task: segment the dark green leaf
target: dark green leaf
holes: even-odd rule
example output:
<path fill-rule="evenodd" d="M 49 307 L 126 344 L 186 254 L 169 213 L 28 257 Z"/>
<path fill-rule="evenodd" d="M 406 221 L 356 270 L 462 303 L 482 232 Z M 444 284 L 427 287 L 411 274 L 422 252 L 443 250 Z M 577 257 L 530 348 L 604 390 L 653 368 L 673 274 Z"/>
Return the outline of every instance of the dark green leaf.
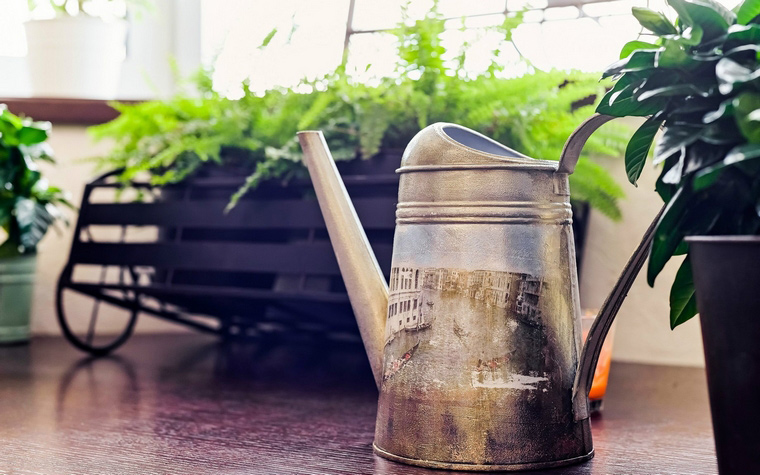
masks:
<path fill-rule="evenodd" d="M 709 92 L 700 90 L 695 86 L 691 84 L 678 84 L 674 85 L 668 86 L 650 90 L 646 90 L 637 95 L 636 100 L 643 101 L 651 98 L 662 97 L 682 96 L 697 95 L 707 97 L 709 96 Z"/>
<path fill-rule="evenodd" d="M 756 44 L 760 43 L 760 25 L 750 24 L 752 25 L 733 25 L 729 28 L 723 48 L 726 51 L 741 46 L 751 44 Z"/>
<path fill-rule="evenodd" d="M 733 90 L 736 85 L 743 84 L 754 80 L 760 77 L 760 69 L 752 70 L 743 66 L 729 58 L 724 57 L 716 63 L 715 73 L 718 80 L 720 94 L 727 95 Z"/>
<path fill-rule="evenodd" d="M 631 55 L 634 51 L 639 50 L 655 50 L 659 49 L 659 46 L 654 44 L 636 40 L 629 42 L 625 44 L 621 50 L 620 55 L 620 59 L 624 59 Z"/>
<path fill-rule="evenodd" d="M 700 44 L 702 40 L 703 36 L 703 31 L 701 27 L 697 25 L 693 25 L 685 28 L 681 35 L 669 35 L 668 39 L 669 38 L 681 45 L 686 47 L 691 46 L 696 46 Z"/>
<path fill-rule="evenodd" d="M 650 253 L 647 275 L 647 280 L 650 286 L 654 285 L 655 279 L 668 261 L 679 248 L 685 235 L 696 234 L 707 234 L 721 215 L 722 208 L 703 195 L 695 195 L 685 186 L 680 186 L 669 202 L 656 228 Z"/>
<path fill-rule="evenodd" d="M 696 173 L 693 183 L 694 190 L 700 190 L 705 189 L 713 185 L 723 170 L 727 167 L 750 160 L 755 160 L 760 158 L 760 145 L 754 144 L 739 145 L 730 151 L 721 162 L 703 169 Z"/>
<path fill-rule="evenodd" d="M 706 114 L 703 118 L 703 123 L 708 124 L 716 121 L 720 119 L 726 118 L 732 116 L 734 110 L 732 101 L 732 98 L 721 103 L 718 109 L 710 112 Z"/>
<path fill-rule="evenodd" d="M 635 72 L 654 68 L 656 56 L 658 50 L 636 50 L 628 57 L 610 65 L 603 74 L 602 78 L 610 77 L 629 72 Z"/>
<path fill-rule="evenodd" d="M 644 167 L 648 153 L 655 136 L 663 121 L 659 119 L 649 118 L 642 124 L 629 141 L 625 154 L 625 166 L 627 175 L 630 182 L 635 185 Z"/>
<path fill-rule="evenodd" d="M 692 273 L 692 269 L 689 256 L 683 262 L 676 274 L 670 293 L 670 321 L 671 329 L 687 321 L 697 314 L 696 297 Z"/>
<path fill-rule="evenodd" d="M 686 161 L 683 175 L 695 173 L 704 168 L 715 164 L 723 160 L 730 149 L 733 148 L 733 145 L 717 145 L 706 143 L 701 140 L 687 148 Z"/>
<path fill-rule="evenodd" d="M 596 110 L 598 113 L 610 115 L 618 117 L 631 116 L 649 116 L 661 110 L 667 102 L 667 98 L 656 98 L 645 101 L 639 101 L 634 98 L 634 93 L 638 87 L 642 85 L 643 81 L 624 75 L 602 99 Z"/>
<path fill-rule="evenodd" d="M 683 169 L 686 155 L 686 150 L 683 146 L 677 155 L 677 160 L 670 167 L 661 178 L 662 182 L 666 184 L 675 185 L 680 184 L 683 173 Z"/>
<path fill-rule="evenodd" d="M 739 46 L 729 49 L 724 52 L 724 56 L 730 57 L 733 59 L 741 61 L 752 61 L 756 59 L 759 51 L 760 53 L 760 44 L 748 44 Z"/>
<path fill-rule="evenodd" d="M 656 227 L 649 256 L 647 275 L 647 281 L 650 286 L 654 286 L 655 279 L 664 266 L 673 254 L 683 239 L 683 234 L 679 232 L 678 225 L 682 219 L 690 203 L 691 194 L 686 188 L 680 187 L 675 193 L 669 201 L 663 214 Z"/>
<path fill-rule="evenodd" d="M 682 241 L 682 243 L 678 246 L 674 252 L 674 255 L 684 255 L 688 253 L 689 249 L 688 243 L 686 241 Z"/>
<path fill-rule="evenodd" d="M 655 150 L 653 163 L 657 165 L 687 146 L 696 141 L 701 135 L 703 128 L 699 126 L 674 126 L 666 126 Z"/>
<path fill-rule="evenodd" d="M 632 7 L 632 13 L 642 26 L 656 34 L 661 36 L 663 35 L 676 34 L 677 30 L 671 23 L 664 14 L 646 8 L 638 7 Z"/>
<path fill-rule="evenodd" d="M 733 145 L 745 140 L 740 131 L 733 120 L 727 119 L 709 124 L 704 128 L 699 140 L 708 144 L 717 145 Z M 702 146 L 701 142 L 698 146 Z M 695 144 L 694 148 L 698 148 Z"/>
<path fill-rule="evenodd" d="M 20 197 L 15 202 L 14 212 L 19 229 L 19 243 L 22 248 L 22 252 L 28 252 L 33 251 L 46 232 L 48 228 L 55 220 L 50 214 L 46 208 L 33 200 L 28 198 Z"/>
<path fill-rule="evenodd" d="M 736 11 L 737 21 L 740 25 L 746 25 L 757 16 L 760 14 L 760 0 L 743 0 L 737 7 Z"/>
<path fill-rule="evenodd" d="M 656 68 L 687 68 L 691 65 L 694 65 L 694 62 L 690 55 L 686 52 L 683 46 L 676 41 L 670 40 L 665 40 L 664 47 L 656 52 L 654 64 Z"/>
<path fill-rule="evenodd" d="M 663 201 L 663 202 L 668 203 L 676 191 L 677 187 L 673 185 L 667 184 L 662 181 L 662 179 L 670 168 L 676 161 L 680 157 L 674 156 L 669 159 L 665 161 L 663 168 L 656 182 L 655 186 L 655 190 Z"/>
<path fill-rule="evenodd" d="M 686 24 L 694 26 L 697 25 L 703 29 L 705 39 L 709 39 L 723 34 L 728 30 L 729 26 L 736 22 L 736 15 L 715 0 L 667 0 L 669 5 L 675 9 L 679 16 L 679 20 Z"/>
<path fill-rule="evenodd" d="M 734 99 L 732 103 L 735 111 L 734 115 L 736 123 L 744 137 L 751 143 L 760 143 L 760 115 L 757 110 L 760 109 L 760 94 L 751 92 L 743 92 Z"/>

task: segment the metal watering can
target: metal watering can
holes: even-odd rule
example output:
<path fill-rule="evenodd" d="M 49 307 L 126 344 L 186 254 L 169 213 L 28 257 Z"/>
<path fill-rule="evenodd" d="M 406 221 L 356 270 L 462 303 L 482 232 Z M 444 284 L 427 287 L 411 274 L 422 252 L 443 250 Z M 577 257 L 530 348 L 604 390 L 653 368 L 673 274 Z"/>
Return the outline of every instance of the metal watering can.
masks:
<path fill-rule="evenodd" d="M 297 133 L 379 390 L 374 449 L 380 456 L 408 464 L 456 470 L 524 470 L 559 466 L 587 460 L 594 456 L 589 419 L 588 395 L 602 343 L 623 300 L 646 257 L 654 226 L 650 227 L 601 310 L 581 352 L 580 309 L 568 181 L 587 138 L 611 116 L 594 115 L 569 137 L 559 162 L 532 159 L 462 126 L 436 123 L 420 131 L 407 146 L 402 159 L 390 282 L 386 283 L 320 131 L 306 131 Z"/>

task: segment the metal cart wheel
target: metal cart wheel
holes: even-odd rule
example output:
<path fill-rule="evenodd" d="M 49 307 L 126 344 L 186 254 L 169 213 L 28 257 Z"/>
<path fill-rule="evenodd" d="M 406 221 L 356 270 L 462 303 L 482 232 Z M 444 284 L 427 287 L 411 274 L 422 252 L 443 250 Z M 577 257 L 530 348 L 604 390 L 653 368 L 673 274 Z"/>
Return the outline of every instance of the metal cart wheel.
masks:
<path fill-rule="evenodd" d="M 82 351 L 98 356 L 106 355 L 125 343 L 132 334 L 138 315 L 139 295 L 132 291 L 99 289 L 96 285 L 87 285 L 73 284 L 71 280 L 72 269 L 68 266 L 61 274 L 57 286 L 56 305 L 58 321 L 64 336 L 69 342 Z M 101 266 L 101 281 L 105 280 L 108 266 Z M 102 325 L 99 332 L 98 321 L 108 319 L 108 326 Z M 127 268 L 119 268 L 119 274 L 126 272 Z M 98 319 L 102 312 L 104 319 Z"/>

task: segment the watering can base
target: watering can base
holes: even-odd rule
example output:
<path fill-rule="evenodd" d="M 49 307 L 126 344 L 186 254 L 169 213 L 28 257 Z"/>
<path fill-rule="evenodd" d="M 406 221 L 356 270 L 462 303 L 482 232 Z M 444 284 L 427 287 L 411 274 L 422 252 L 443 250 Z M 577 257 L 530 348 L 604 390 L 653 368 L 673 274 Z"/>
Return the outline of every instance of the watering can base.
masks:
<path fill-rule="evenodd" d="M 592 459 L 594 455 L 594 448 L 587 454 L 582 456 L 559 460 L 540 462 L 505 464 L 479 464 L 457 463 L 416 459 L 396 455 L 383 450 L 373 443 L 373 449 L 376 454 L 389 460 L 405 464 L 435 469 L 453 470 L 462 471 L 523 471 L 559 467 L 581 463 Z"/>

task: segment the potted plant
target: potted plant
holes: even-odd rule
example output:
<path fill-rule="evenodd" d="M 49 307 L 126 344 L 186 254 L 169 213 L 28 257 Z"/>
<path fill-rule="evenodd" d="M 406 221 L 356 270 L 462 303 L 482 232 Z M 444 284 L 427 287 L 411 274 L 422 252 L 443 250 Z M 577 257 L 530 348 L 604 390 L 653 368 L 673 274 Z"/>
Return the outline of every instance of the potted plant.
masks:
<path fill-rule="evenodd" d="M 467 48 L 460 52 L 445 50 L 441 41 L 445 19 L 435 12 L 421 21 L 399 27 L 397 74 L 368 84 L 351 77 L 342 66 L 326 77 L 294 87 L 255 91 L 243 83 L 235 100 L 214 89 L 210 72 L 201 72 L 193 79 L 195 94 L 180 94 L 168 99 L 131 104 L 114 104 L 121 116 L 110 122 L 90 129 L 96 139 L 110 139 L 114 144 L 112 152 L 98 160 L 102 168 L 120 170 L 118 178 L 125 183 L 146 178 L 159 187 L 185 181 L 191 186 L 210 174 L 246 179 L 230 200 L 230 208 L 240 199 L 263 200 L 284 193 L 310 197 L 308 187 L 293 178 L 308 178 L 296 137 L 298 129 L 322 129 L 343 175 L 373 175 L 373 180 L 359 179 L 349 190 L 353 197 L 388 197 L 383 215 L 394 215 L 399 175 L 394 174 L 408 141 L 422 128 L 435 121 L 456 122 L 480 131 L 524 153 L 539 158 L 558 159 L 566 138 L 594 107 L 587 104 L 603 94 L 605 85 L 598 82 L 594 74 L 534 71 L 519 78 L 507 79 L 493 52 L 491 68 L 478 74 L 463 74 Z M 570 179 L 575 203 L 587 203 L 614 219 L 621 215 L 616 203 L 623 191 L 600 165 L 584 157 Z M 599 155 L 621 155 L 627 135 L 612 126 L 590 140 L 588 150 Z M 291 244 L 308 238 L 304 233 L 268 228 L 266 237 Z M 392 246 L 393 232 L 385 229 L 370 236 L 372 246 Z M 319 276 L 309 279 L 309 285 L 339 289 L 344 284 L 338 278 L 327 281 Z M 186 229 L 179 235 L 163 226 L 158 238 L 192 240 L 194 235 Z M 247 230 L 224 230 L 224 239 L 260 239 Z M 519 17 L 511 18 L 500 28 L 506 42 Z M 160 190 L 160 200 L 178 199 L 176 190 L 168 186 Z M 273 284 L 276 288 L 289 288 L 289 275 L 276 275 Z M 231 192 L 221 196 L 217 187 L 215 197 L 228 200 Z M 314 206 L 315 220 L 322 218 Z"/>
<path fill-rule="evenodd" d="M 37 97 L 87 98 L 94 99 L 113 99 L 117 93 L 122 63 L 125 57 L 127 25 L 125 19 L 125 4 L 145 4 L 146 0 L 46 0 L 28 0 L 33 19 L 25 23 L 27 43 L 27 59 L 33 95 Z"/>
<path fill-rule="evenodd" d="M 33 122 L 28 119 L 22 119 L 10 113 L 4 105 L 0 104 L 0 230 L 0 343 L 14 343 L 28 340 L 30 327 L 29 323 L 35 267 L 37 246 L 52 223 L 65 220 L 59 205 L 71 206 L 60 189 L 51 185 L 43 178 L 37 166 L 38 161 L 52 162 L 51 151 L 46 142 L 49 130 L 49 123 Z"/>
<path fill-rule="evenodd" d="M 224 164 L 247 168 L 249 175 L 246 185 L 233 197 L 233 202 L 261 181 L 306 175 L 294 133 L 307 128 L 323 129 L 334 157 L 346 171 L 393 173 L 408 142 L 422 127 L 437 121 L 455 122 L 473 128 L 528 155 L 540 158 L 557 159 L 568 135 L 588 115 L 593 103 L 605 90 L 592 73 L 533 70 L 521 77 L 506 79 L 504 67 L 497 62 L 498 51 L 492 52 L 490 68 L 477 74 L 466 73 L 467 48 L 448 52 L 441 41 L 445 20 L 435 9 L 425 19 L 409 24 L 401 23 L 396 32 L 398 38 L 396 74 L 369 85 L 352 78 L 342 66 L 327 77 L 293 87 L 254 92 L 243 83 L 238 100 L 229 99 L 214 89 L 210 72 L 200 72 L 194 79 L 196 95 L 180 94 L 170 99 L 130 104 L 115 104 L 121 115 L 112 122 L 89 129 L 95 138 L 115 140 L 113 152 L 99 159 L 102 168 L 123 168 L 121 178 L 126 182 L 147 171 L 155 185 L 181 182 L 206 164 Z M 590 205 L 615 220 L 621 215 L 616 202 L 624 193 L 602 166 L 584 156 L 571 179 L 574 200 Z M 625 136 L 624 129 L 611 127 L 592 137 L 586 151 L 597 156 L 612 156 L 622 153 Z M 518 14 L 497 29 L 511 42 L 511 31 L 522 20 Z M 378 157 L 389 157 L 386 164 L 378 165 Z"/>
<path fill-rule="evenodd" d="M 722 474 L 760 473 L 760 460 L 756 453 L 760 443 L 760 408 L 757 403 L 760 392 L 760 295 L 757 290 L 760 283 L 760 137 L 760 1 L 746 0 L 731 11 L 713 0 L 668 0 L 676 21 L 662 13 L 634 7 L 633 14 L 648 32 L 646 41 L 634 40 L 623 47 L 620 61 L 610 66 L 603 76 L 612 76 L 618 81 L 601 102 L 596 111 L 613 116 L 648 116 L 627 145 L 625 163 L 628 177 L 634 185 L 642 171 L 657 131 L 663 129 L 651 161 L 662 168 L 655 188 L 667 205 L 656 227 L 649 255 L 648 278 L 650 286 L 672 256 L 685 255 L 672 287 L 670 298 L 670 323 L 673 328 L 692 318 L 699 310 L 719 468 Z"/>

